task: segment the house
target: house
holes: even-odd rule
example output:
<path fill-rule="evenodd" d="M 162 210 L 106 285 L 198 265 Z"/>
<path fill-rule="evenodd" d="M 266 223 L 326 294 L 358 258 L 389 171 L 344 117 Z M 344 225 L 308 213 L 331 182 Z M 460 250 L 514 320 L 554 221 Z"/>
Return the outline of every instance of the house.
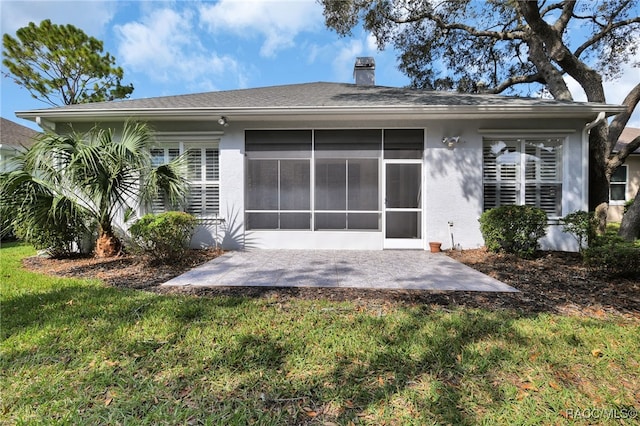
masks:
<path fill-rule="evenodd" d="M 615 222 L 621 222 L 624 211 L 624 205 L 636 196 L 640 187 L 640 147 L 630 154 L 623 165 L 619 166 L 611 177 L 610 190 L 610 206 L 608 212 L 608 221 Z M 617 152 L 624 146 L 640 136 L 640 128 L 633 128 L 627 127 L 622 132 L 616 145 L 615 150 Z"/>
<path fill-rule="evenodd" d="M 0 172 L 10 171 L 12 167 L 10 163 L 10 159 L 16 156 L 19 152 L 33 144 L 35 138 L 40 134 L 36 131 L 4 118 L 0 118 Z"/>
<path fill-rule="evenodd" d="M 561 232 L 557 218 L 587 207 L 588 130 L 599 120 L 624 110 L 620 106 L 479 94 L 467 94 L 376 86 L 373 58 L 359 58 L 354 69 L 355 84 L 322 82 L 86 104 L 17 112 L 17 116 L 37 121 L 42 127 L 61 132 L 87 129 L 95 124 L 116 128 L 129 118 L 146 121 L 156 130 L 157 146 L 151 151 L 156 162 L 164 162 L 186 151 L 189 155 L 192 189 L 187 210 L 203 219 L 193 244 L 207 245 L 219 240 L 225 248 L 394 249 L 427 249 L 429 241 L 441 241 L 444 247 L 474 248 L 484 245 L 477 221 L 483 210 L 503 204 L 534 204 L 548 212 L 549 234 L 542 242 L 544 249 L 576 250 L 574 238 Z"/>

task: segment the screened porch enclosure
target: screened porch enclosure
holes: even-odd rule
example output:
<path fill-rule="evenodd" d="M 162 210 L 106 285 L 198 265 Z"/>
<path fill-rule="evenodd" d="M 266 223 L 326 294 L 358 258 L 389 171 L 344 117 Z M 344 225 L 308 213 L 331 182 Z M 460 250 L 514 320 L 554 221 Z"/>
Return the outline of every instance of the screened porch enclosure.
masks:
<path fill-rule="evenodd" d="M 424 129 L 352 129 L 324 130 L 249 130 L 245 131 L 246 177 L 245 210 L 246 230 L 273 231 L 280 230 L 321 232 L 325 231 L 376 232 L 387 238 L 422 239 L 422 162 L 424 139 Z"/>

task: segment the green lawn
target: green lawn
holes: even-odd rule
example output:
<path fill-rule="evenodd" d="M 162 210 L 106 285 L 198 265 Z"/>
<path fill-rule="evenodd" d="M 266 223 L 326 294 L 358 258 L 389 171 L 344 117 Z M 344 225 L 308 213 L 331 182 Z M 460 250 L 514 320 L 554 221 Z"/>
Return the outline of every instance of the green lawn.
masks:
<path fill-rule="evenodd" d="M 1 310 L 0 421 L 7 424 L 269 424 L 402 424 L 635 424 L 631 417 L 640 404 L 640 323 L 619 317 L 581 318 L 545 314 L 524 316 L 513 310 L 492 311 L 392 304 L 365 309 L 351 303 L 264 300 L 247 298 L 168 296 L 105 287 L 98 281 L 53 278 L 21 270 L 20 259 L 35 252 L 23 245 L 4 245 L 0 252 L 2 289 Z"/>

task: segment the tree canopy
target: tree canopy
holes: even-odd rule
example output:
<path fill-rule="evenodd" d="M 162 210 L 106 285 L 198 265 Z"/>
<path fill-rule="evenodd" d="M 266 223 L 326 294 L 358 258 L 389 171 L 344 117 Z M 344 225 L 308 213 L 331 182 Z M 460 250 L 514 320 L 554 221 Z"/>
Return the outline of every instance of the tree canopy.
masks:
<path fill-rule="evenodd" d="M 566 80 L 570 75 L 582 88 L 590 102 L 606 102 L 603 79 L 611 80 L 620 77 L 624 64 L 630 63 L 640 47 L 640 22 L 637 0 L 536 1 L 524 0 L 441 0 L 437 1 L 375 0 L 319 0 L 323 6 L 326 25 L 343 35 L 349 34 L 359 23 L 374 35 L 380 48 L 390 45 L 399 51 L 399 67 L 411 80 L 411 85 L 418 88 L 511 94 L 525 86 L 530 94 L 542 92 L 560 100 L 574 100 Z M 627 111 L 617 115 L 611 122 L 603 121 L 590 132 L 590 208 L 595 210 L 599 218 L 600 232 L 604 231 L 609 198 L 609 180 L 616 168 L 623 163 L 628 155 L 640 146 L 638 137 L 619 152 L 614 152 L 614 146 L 640 99 L 640 82 L 629 93 L 623 102 Z"/>
<path fill-rule="evenodd" d="M 38 25 L 32 22 L 16 31 L 16 39 L 8 34 L 3 34 L 3 65 L 7 67 L 10 77 L 18 84 L 27 89 L 34 98 L 54 106 L 120 99 L 128 97 L 133 91 L 133 85 L 122 85 L 123 68 L 115 66 L 116 60 L 110 53 L 103 53 L 103 42 L 86 34 L 82 30 L 70 25 L 56 25 L 45 19 Z"/>

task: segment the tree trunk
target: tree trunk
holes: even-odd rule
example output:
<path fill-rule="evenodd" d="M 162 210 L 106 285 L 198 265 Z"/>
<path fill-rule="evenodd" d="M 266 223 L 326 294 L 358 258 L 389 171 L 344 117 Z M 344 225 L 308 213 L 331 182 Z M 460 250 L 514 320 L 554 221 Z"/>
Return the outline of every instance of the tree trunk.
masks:
<path fill-rule="evenodd" d="M 101 227 L 99 231 L 99 235 L 97 240 L 96 245 L 95 253 L 97 257 L 102 258 L 111 257 L 115 256 L 120 253 L 122 247 L 121 243 L 114 233 L 112 229 L 109 227 L 105 229 Z"/>
<path fill-rule="evenodd" d="M 597 226 L 595 231 L 599 235 L 604 235 L 606 228 L 609 200 L 609 189 L 611 172 L 608 166 L 607 161 L 609 155 L 607 141 L 608 127 L 603 123 L 591 129 L 589 136 L 589 211 L 595 211 L 595 217 Z"/>
<path fill-rule="evenodd" d="M 640 189 L 635 197 L 634 201 L 624 215 L 622 221 L 619 232 L 619 235 L 627 241 L 633 241 L 638 238 L 640 238 Z"/>

